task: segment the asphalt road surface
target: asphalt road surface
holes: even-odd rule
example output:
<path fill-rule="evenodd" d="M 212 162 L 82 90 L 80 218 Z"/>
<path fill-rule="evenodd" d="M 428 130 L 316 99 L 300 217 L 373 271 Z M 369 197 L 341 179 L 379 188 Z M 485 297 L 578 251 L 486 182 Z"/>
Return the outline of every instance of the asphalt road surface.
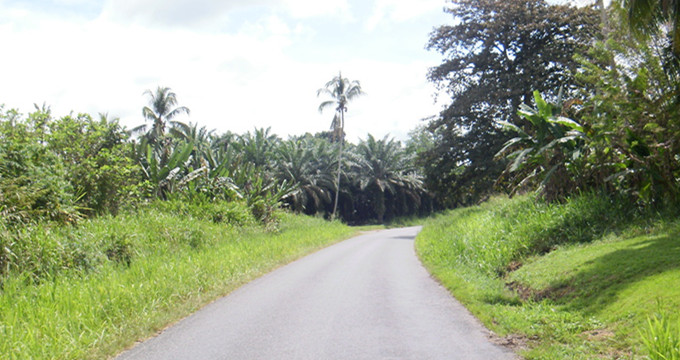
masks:
<path fill-rule="evenodd" d="M 420 227 L 371 232 L 336 244 L 281 268 L 244 286 L 167 329 L 157 336 L 119 355 L 118 359 L 401 359 L 439 359 L 490 360 L 515 359 L 513 352 L 491 343 L 486 330 L 443 288 L 429 276 L 415 255 L 413 241 Z"/>

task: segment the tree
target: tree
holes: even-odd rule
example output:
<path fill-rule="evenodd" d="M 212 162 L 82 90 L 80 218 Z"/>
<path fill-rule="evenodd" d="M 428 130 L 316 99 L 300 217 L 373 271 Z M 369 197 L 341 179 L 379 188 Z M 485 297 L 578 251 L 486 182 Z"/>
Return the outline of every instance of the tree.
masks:
<path fill-rule="evenodd" d="M 516 114 L 520 104 L 530 102 L 533 90 L 547 91 L 572 83 L 572 72 L 578 64 L 573 60 L 574 53 L 584 51 L 599 33 L 597 12 L 591 7 L 577 8 L 566 6 L 548 5 L 544 0 L 458 0 L 445 10 L 455 18 L 455 24 L 441 26 L 432 33 L 427 47 L 444 55 L 442 64 L 430 70 L 429 79 L 451 98 L 451 103 L 428 126 L 435 139 L 435 146 L 421 156 L 420 162 L 425 164 L 426 182 L 436 192 L 440 202 L 448 206 L 476 202 L 492 189 L 493 184 L 504 168 L 504 163 L 494 160 L 494 155 L 509 137 L 498 125 L 497 120 L 513 122 L 520 120 Z M 565 91 L 570 92 L 572 88 L 568 85 Z"/>
<path fill-rule="evenodd" d="M 676 0 L 624 0 L 624 5 L 628 12 L 628 19 L 632 30 L 638 34 L 647 35 L 658 34 L 661 27 L 666 27 L 671 44 L 670 48 L 676 59 L 680 57 L 680 1 Z"/>
<path fill-rule="evenodd" d="M 387 137 L 377 141 L 370 133 L 367 139 L 360 141 L 356 150 L 359 156 L 356 166 L 356 179 L 362 191 L 370 191 L 372 199 L 372 206 L 377 218 L 378 222 L 382 223 L 387 209 L 386 200 L 386 194 L 396 195 L 401 192 L 408 195 L 413 203 L 420 203 L 420 194 L 423 190 L 423 184 L 421 178 L 413 169 L 413 160 L 407 157 L 399 142 Z"/>
<path fill-rule="evenodd" d="M 583 185 L 630 196 L 643 204 L 673 202 L 680 198 L 680 187 L 677 180 L 680 176 L 680 123 L 680 94 L 680 72 L 669 67 L 669 61 L 677 63 L 670 56 L 667 39 L 661 37 L 633 38 L 625 20 L 630 14 L 630 10 L 614 2 L 610 8 L 612 31 L 607 47 L 598 43 L 586 54 L 576 57 L 582 65 L 577 78 L 586 85 L 580 97 L 583 102 L 580 111 L 571 117 L 589 129 L 587 133 L 590 140 L 582 156 L 585 160 L 580 170 Z M 619 59 L 617 71 L 611 71 L 606 65 L 611 58 Z"/>
<path fill-rule="evenodd" d="M 336 181 L 336 191 L 333 212 L 330 218 L 335 218 L 338 202 L 340 178 L 341 174 L 341 161 L 343 149 L 344 135 L 344 124 L 345 122 L 344 115 L 347 110 L 347 103 L 357 97 L 363 94 L 360 83 L 357 80 L 351 81 L 347 78 L 343 78 L 341 72 L 335 77 L 325 84 L 325 86 L 317 91 L 317 96 L 325 95 L 332 98 L 321 103 L 319 107 L 320 112 L 327 108 L 334 107 L 336 111 L 331 126 L 336 140 L 338 140 L 339 147 L 338 154 L 338 165 Z"/>
<path fill-rule="evenodd" d="M 48 148 L 58 155 L 62 161 L 66 170 L 66 178 L 81 197 L 79 202 L 83 204 L 88 213 L 94 213 L 98 214 L 109 213 L 115 214 L 121 205 L 133 200 L 137 192 L 138 183 L 141 178 L 141 169 L 131 156 L 128 141 L 129 135 L 119 123 L 117 118 L 110 119 L 106 114 L 100 114 L 98 121 L 86 114 L 78 114 L 78 116 L 66 116 L 49 122 L 49 136 L 47 140 Z"/>
<path fill-rule="evenodd" d="M 244 161 L 254 165 L 259 168 L 264 172 L 270 172 L 273 167 L 274 156 L 281 140 L 277 135 L 271 133 L 271 127 L 265 128 L 255 128 L 254 133 L 248 132 L 240 136 L 239 148 Z"/>
<path fill-rule="evenodd" d="M 49 138 L 49 126 L 54 120 L 48 107 L 36 107 L 36 111 L 24 118 L 15 110 L 6 110 L 0 104 L 0 176 L 0 225 L 22 226 L 33 221 L 46 219 L 69 223 L 81 217 L 74 189 L 67 179 L 69 175 L 60 156 L 49 148 L 46 143 Z"/>
<path fill-rule="evenodd" d="M 304 211 L 308 214 L 313 215 L 323 209 L 325 204 L 330 202 L 334 185 L 331 167 L 333 164 L 330 150 L 327 140 L 310 138 L 290 139 L 282 143 L 277 152 L 277 179 L 286 181 L 295 187 L 286 198 L 292 209 L 298 212 Z"/>
<path fill-rule="evenodd" d="M 204 165 L 203 163 L 212 145 L 211 140 L 214 130 L 209 131 L 205 126 L 199 128 L 198 124 L 189 123 L 185 126 L 179 126 L 171 129 L 171 135 L 175 138 L 181 141 L 193 143 L 195 148 L 191 155 L 192 167 L 196 169 Z"/>
<path fill-rule="evenodd" d="M 172 120 L 180 114 L 185 114 L 189 115 L 190 111 L 187 107 L 181 106 L 177 106 L 177 96 L 169 87 L 158 87 L 155 91 L 147 90 L 143 94 L 149 96 L 149 106 L 145 106 L 142 111 L 144 118 L 152 123 L 151 129 L 147 134 L 150 143 L 156 144 L 166 135 L 166 127 L 168 123 L 173 126 L 189 127 L 181 122 Z M 142 125 L 135 130 L 143 131 L 146 129 L 146 125 Z"/>

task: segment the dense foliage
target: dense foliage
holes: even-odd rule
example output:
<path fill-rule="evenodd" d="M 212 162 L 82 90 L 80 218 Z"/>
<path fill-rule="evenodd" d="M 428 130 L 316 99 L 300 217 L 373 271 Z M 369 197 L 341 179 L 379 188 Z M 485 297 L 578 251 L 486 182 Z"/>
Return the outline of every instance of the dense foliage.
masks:
<path fill-rule="evenodd" d="M 679 137 L 680 75 L 677 59 L 672 56 L 674 30 L 666 20 L 676 18 L 669 6 L 675 2 L 635 1 L 614 2 L 606 9 L 600 8 L 602 25 L 597 26 L 598 14 L 593 8 L 550 5 L 541 0 L 523 1 L 477 1 L 457 0 L 446 10 L 454 16 L 454 25 L 441 26 L 431 34 L 429 48 L 441 52 L 445 61 L 430 71 L 430 79 L 452 97 L 449 106 L 415 137 L 429 143 L 417 149 L 428 188 L 443 205 L 452 206 L 477 202 L 495 190 L 514 192 L 538 189 L 548 200 L 562 199 L 570 194 L 597 189 L 612 194 L 625 194 L 630 199 L 646 204 L 677 201 L 680 190 L 680 150 Z M 636 36 L 634 30 L 643 21 L 647 21 L 643 36 Z"/>
<path fill-rule="evenodd" d="M 428 129 L 436 139 L 435 147 L 421 154 L 421 162 L 425 169 L 427 185 L 445 205 L 453 206 L 477 201 L 489 192 L 502 170 L 504 163 L 494 160 L 494 155 L 508 137 L 497 124 L 497 120 L 510 121 L 520 120 L 516 113 L 520 105 L 529 101 L 533 90 L 544 91 L 572 83 L 577 62 L 572 58 L 575 52 L 585 50 L 597 33 L 597 14 L 593 9 L 551 5 L 542 0 L 459 0 L 452 3 L 446 11 L 453 16 L 454 25 L 442 25 L 431 34 L 428 48 L 442 54 L 444 58 L 442 64 L 430 70 L 429 79 L 451 97 L 451 102 L 441 114 L 430 122 Z"/>
<path fill-rule="evenodd" d="M 338 157 L 337 146 L 323 134 L 297 136 L 284 140 L 263 128 L 240 135 L 229 133 L 219 135 L 193 124 L 185 124 L 175 120 L 168 122 L 168 130 L 156 119 L 148 131 L 138 129 L 139 136 L 132 136 L 115 120 L 101 114 L 96 120 L 86 114 L 71 115 L 55 118 L 48 107 L 43 106 L 24 117 L 15 110 L 1 110 L 0 115 L 0 260 L 0 278 L 10 273 L 25 273 L 36 280 L 69 269 L 90 269 L 103 257 L 129 263 L 127 239 L 118 231 L 102 240 L 101 253 L 90 254 L 89 249 L 96 244 L 77 234 L 78 223 L 87 217 L 114 215 L 123 209 L 143 211 L 151 206 L 224 225 L 254 226 L 254 221 L 271 228 L 277 226 L 277 209 L 284 207 L 296 212 L 330 217 L 337 185 L 335 181 L 338 160 L 342 161 L 338 213 L 346 222 L 359 223 L 379 221 L 426 211 L 431 202 L 412 164 L 412 155 L 397 141 L 387 138 L 377 140 L 371 136 L 357 145 L 346 143 L 344 156 Z M 70 233 L 69 242 L 57 244 L 47 240 L 51 232 Z M 172 107 L 166 106 L 164 112 L 172 113 Z M 247 209 L 249 215 L 245 217 L 241 209 Z M 145 108 L 144 114 L 152 112 L 151 108 Z"/>
<path fill-rule="evenodd" d="M 264 128 L 240 135 L 228 133 L 220 135 L 194 124 L 188 124 L 172 119 L 178 112 L 188 113 L 188 108 L 176 107 L 176 96 L 166 88 L 160 88 L 156 94 L 150 93 L 150 107 L 144 107 L 144 114 L 154 126 L 134 128 L 132 136 L 114 120 L 101 115 L 96 120 L 86 114 L 53 117 L 49 108 L 39 107 L 25 117 L 13 109 L 0 111 L 0 147 L 0 210 L 3 215 L 3 226 L 21 225 L 40 220 L 51 220 L 70 224 L 85 216 L 100 214 L 115 214 L 121 206 L 132 206 L 156 199 L 181 199 L 191 202 L 245 200 L 260 221 L 269 222 L 273 210 L 282 205 L 298 212 L 327 215 L 332 211 L 332 201 L 338 189 L 335 179 L 338 162 L 342 163 L 339 213 L 346 221 L 365 222 L 418 212 L 420 199 L 426 196 L 419 177 L 410 163 L 411 155 L 399 142 L 388 138 L 377 140 L 371 136 L 357 144 L 345 144 L 347 154 L 339 157 L 336 144 L 324 134 L 297 136 L 284 140 Z M 385 204 L 385 197 L 390 201 L 394 198 L 399 204 Z M 418 200 L 405 205 L 405 197 Z M 163 104 L 159 98 L 172 103 Z"/>
<path fill-rule="evenodd" d="M 537 93 L 534 110 L 527 106 L 524 115 L 531 112 L 537 120 L 522 129 L 516 128 L 515 132 L 529 140 L 521 145 L 508 143 L 508 147 L 517 150 L 509 156 L 514 158 L 511 169 L 516 183 L 531 188 L 538 188 L 550 199 L 563 197 L 567 194 L 594 188 L 601 189 L 609 193 L 625 194 L 643 204 L 674 203 L 678 201 L 680 172 L 680 132 L 678 92 L 678 72 L 669 67 L 664 51 L 667 43 L 663 39 L 649 38 L 641 42 L 630 36 L 625 24 L 623 9 L 613 6 L 610 12 L 615 24 L 621 24 L 612 31 L 606 43 L 597 43 L 586 53 L 575 56 L 581 65 L 576 76 L 581 86 L 579 93 L 554 104 L 547 104 Z M 547 134 L 541 127 L 548 123 L 553 131 Z M 524 181 L 527 175 L 534 176 L 537 181 Z"/>

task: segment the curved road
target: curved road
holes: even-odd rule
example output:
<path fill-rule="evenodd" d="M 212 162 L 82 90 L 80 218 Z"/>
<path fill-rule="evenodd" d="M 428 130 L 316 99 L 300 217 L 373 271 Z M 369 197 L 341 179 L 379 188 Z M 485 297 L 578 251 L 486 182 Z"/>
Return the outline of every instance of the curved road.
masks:
<path fill-rule="evenodd" d="M 117 359 L 405 359 L 515 359 L 513 353 L 490 342 L 486 331 L 469 313 L 429 276 L 416 257 L 413 247 L 413 240 L 420 227 L 410 227 L 369 233 L 334 245 L 283 267 L 244 286 L 167 329 L 159 335 L 121 354 Z"/>

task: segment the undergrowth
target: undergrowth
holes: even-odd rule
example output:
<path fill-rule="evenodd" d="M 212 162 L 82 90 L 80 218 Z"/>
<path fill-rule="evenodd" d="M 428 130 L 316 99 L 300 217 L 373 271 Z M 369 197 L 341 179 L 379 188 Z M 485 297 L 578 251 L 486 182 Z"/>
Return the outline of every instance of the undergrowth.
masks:
<path fill-rule="evenodd" d="M 48 224 L 32 224 L 22 229 L 2 229 L 3 269 L 0 297 L 0 359 L 98 359 L 113 355 L 139 339 L 144 338 L 253 278 L 309 252 L 353 234 L 354 230 L 340 223 L 279 212 L 277 229 L 256 224 L 246 206 L 235 204 L 216 204 L 213 209 L 204 204 L 197 207 L 170 203 L 159 203 L 130 212 L 83 221 L 77 226 L 55 226 Z"/>
<path fill-rule="evenodd" d="M 680 290 L 676 290 L 680 281 L 680 224 L 674 216 L 674 209 L 639 209 L 635 204 L 594 194 L 574 197 L 566 202 L 548 204 L 533 197 L 496 198 L 479 206 L 454 210 L 427 221 L 416 241 L 417 252 L 428 269 L 462 302 L 489 327 L 503 337 L 504 341 L 531 359 L 564 359 L 629 358 L 644 353 L 638 329 L 646 327 L 646 318 L 655 311 L 654 302 L 661 298 L 667 311 L 674 312 L 680 304 Z"/>

